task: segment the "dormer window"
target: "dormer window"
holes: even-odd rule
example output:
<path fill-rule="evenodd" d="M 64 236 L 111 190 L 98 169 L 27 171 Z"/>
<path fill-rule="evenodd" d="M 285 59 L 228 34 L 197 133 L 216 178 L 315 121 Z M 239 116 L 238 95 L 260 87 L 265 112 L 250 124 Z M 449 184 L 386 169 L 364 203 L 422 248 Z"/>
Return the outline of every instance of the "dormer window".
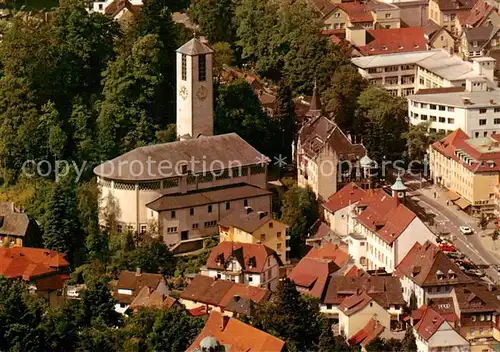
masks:
<path fill-rule="evenodd" d="M 444 278 L 444 273 L 439 270 L 436 273 L 436 278 L 439 280 L 443 280 Z"/>
<path fill-rule="evenodd" d="M 223 265 L 225 264 L 224 255 L 223 253 L 219 253 L 216 258 L 216 264 L 219 265 Z"/>

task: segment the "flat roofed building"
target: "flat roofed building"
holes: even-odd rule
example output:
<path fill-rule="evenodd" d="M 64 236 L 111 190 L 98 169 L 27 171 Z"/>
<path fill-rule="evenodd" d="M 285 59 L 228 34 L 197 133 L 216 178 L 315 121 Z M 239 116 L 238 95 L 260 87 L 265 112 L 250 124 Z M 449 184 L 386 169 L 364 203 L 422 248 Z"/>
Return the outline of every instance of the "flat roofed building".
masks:
<path fill-rule="evenodd" d="M 486 78 L 488 86 L 493 86 L 494 76 L 495 59 L 489 58 L 478 58 L 473 63 L 464 61 L 442 49 L 433 49 L 428 51 L 389 54 L 352 58 L 352 63 L 357 66 L 360 74 L 374 84 L 389 90 L 393 95 L 402 96 L 413 95 L 418 89 L 448 87 L 465 87 L 467 79 Z"/>
<path fill-rule="evenodd" d="M 434 183 L 444 187 L 455 196 L 450 199 L 459 207 L 473 214 L 482 212 L 493 213 L 496 205 L 494 188 L 499 181 L 500 169 L 500 135 L 494 134 L 488 137 L 476 138 L 471 138 L 459 128 L 446 137 L 430 146 L 429 151 L 430 172 Z"/>
<path fill-rule="evenodd" d="M 472 138 L 486 137 L 500 132 L 500 91 L 491 89 L 488 85 L 488 81 L 484 78 L 466 79 L 466 87 L 456 87 L 429 89 L 421 89 L 414 95 L 408 96 L 408 111 L 410 123 L 416 125 L 423 123 L 429 123 L 429 132 L 435 132 L 450 133 L 459 128 Z"/>

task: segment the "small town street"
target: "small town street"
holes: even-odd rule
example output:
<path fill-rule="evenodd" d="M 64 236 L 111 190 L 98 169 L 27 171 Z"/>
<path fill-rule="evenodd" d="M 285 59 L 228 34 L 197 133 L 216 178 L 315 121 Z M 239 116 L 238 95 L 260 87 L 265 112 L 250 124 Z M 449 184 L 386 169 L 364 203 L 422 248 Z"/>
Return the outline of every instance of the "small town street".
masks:
<path fill-rule="evenodd" d="M 476 265 L 491 265 L 485 272 L 496 283 L 500 282 L 500 274 L 496 268 L 491 266 L 500 264 L 500 255 L 493 252 L 493 248 L 489 248 L 485 247 L 484 240 L 480 237 L 489 234 L 492 230 L 481 230 L 477 225 L 476 220 L 464 212 L 460 210 L 450 202 L 447 204 L 448 199 L 444 191 L 421 182 L 418 177 L 404 176 L 405 184 L 408 188 L 408 205 L 417 215 L 423 219 L 434 232 L 443 234 L 452 235 L 453 244 Z M 473 229 L 474 233 L 470 235 L 464 235 L 458 227 L 466 225 Z M 436 192 L 436 198 L 434 198 L 434 192 Z"/>

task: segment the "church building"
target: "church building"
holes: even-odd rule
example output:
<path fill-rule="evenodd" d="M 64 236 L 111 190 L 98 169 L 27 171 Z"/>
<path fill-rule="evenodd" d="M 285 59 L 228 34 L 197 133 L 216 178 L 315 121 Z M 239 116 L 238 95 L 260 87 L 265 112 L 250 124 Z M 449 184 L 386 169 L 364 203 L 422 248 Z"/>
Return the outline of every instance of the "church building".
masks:
<path fill-rule="evenodd" d="M 101 192 L 100 207 L 103 211 L 100 215 L 100 223 L 104 222 L 105 211 L 112 205 L 118 224 L 118 231 L 157 232 L 175 253 L 201 248 L 204 238 L 218 233 L 218 221 L 233 211 L 250 207 L 271 213 L 271 193 L 267 189 L 267 164 L 270 160 L 235 133 L 214 136 L 213 89 L 212 76 L 213 50 L 195 37 L 177 50 L 177 129 L 178 141 L 169 143 L 152 145 L 137 148 L 98 166 L 94 169 Z"/>

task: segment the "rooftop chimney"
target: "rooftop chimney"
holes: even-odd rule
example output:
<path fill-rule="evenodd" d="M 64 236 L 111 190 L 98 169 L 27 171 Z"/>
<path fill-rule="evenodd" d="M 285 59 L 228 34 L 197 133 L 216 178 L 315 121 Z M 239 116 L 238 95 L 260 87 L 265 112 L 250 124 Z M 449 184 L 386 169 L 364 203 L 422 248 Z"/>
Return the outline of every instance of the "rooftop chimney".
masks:
<path fill-rule="evenodd" d="M 138 267 L 137 266 L 135 275 L 137 276 L 141 276 L 141 272 L 142 272 L 140 267 Z"/>

